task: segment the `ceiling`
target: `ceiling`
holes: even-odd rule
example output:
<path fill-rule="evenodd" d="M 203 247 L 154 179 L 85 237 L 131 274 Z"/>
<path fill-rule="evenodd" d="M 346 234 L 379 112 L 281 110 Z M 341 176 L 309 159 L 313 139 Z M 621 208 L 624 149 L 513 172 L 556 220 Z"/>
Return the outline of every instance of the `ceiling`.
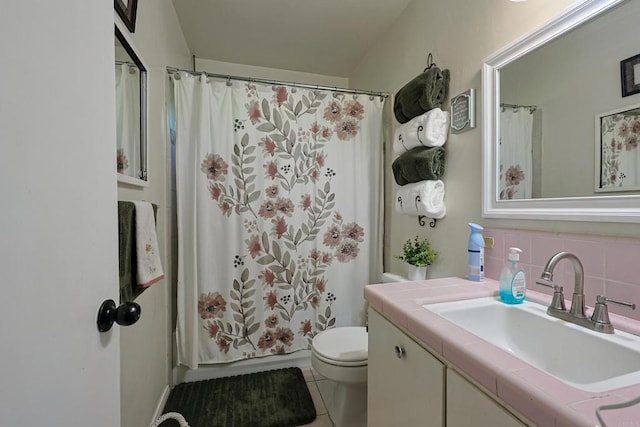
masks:
<path fill-rule="evenodd" d="M 343 77 L 348 77 L 368 49 L 385 33 L 411 0 L 172 0 L 184 35 L 191 51 L 197 58 Z"/>

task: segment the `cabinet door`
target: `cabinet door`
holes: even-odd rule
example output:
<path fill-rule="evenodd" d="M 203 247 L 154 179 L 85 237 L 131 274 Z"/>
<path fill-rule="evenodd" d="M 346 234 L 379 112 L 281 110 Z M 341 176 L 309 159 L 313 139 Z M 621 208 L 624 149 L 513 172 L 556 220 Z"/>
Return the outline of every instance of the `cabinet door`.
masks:
<path fill-rule="evenodd" d="M 369 328 L 368 341 L 368 427 L 380 427 L 401 426 L 405 427 L 422 426 L 443 426 L 444 408 L 444 365 L 374 310 L 370 309 L 368 321 Z"/>
<path fill-rule="evenodd" d="M 470 426 L 479 427 L 521 427 L 525 426 L 501 406 L 476 387 L 469 382 L 456 372 L 450 369 L 447 372 L 447 384 L 446 388 L 447 402 L 447 427 L 466 427 Z"/>

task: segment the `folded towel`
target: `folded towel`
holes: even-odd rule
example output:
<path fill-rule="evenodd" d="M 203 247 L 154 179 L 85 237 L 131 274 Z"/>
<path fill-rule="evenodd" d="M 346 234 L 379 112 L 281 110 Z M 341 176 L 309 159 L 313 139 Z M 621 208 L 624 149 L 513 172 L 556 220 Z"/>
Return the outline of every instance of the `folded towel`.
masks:
<path fill-rule="evenodd" d="M 447 139 L 450 122 L 450 113 L 439 108 L 435 108 L 414 118 L 408 122 L 399 126 L 395 131 L 394 135 L 393 152 L 398 155 L 415 147 L 421 146 L 428 147 L 436 147 L 444 145 Z"/>
<path fill-rule="evenodd" d="M 413 215 L 424 215 L 431 218 L 440 219 L 446 215 L 446 208 L 443 200 L 445 194 L 444 183 L 440 180 L 429 180 L 401 186 L 396 193 L 395 204 L 395 208 L 398 213 Z"/>
<path fill-rule="evenodd" d="M 449 94 L 450 71 L 446 69 L 441 71 L 437 66 L 432 66 L 416 77 L 400 89 L 396 94 L 394 100 L 394 113 L 396 118 L 399 123 L 405 123 L 417 116 L 434 108 L 440 108 L 447 102 Z"/>
<path fill-rule="evenodd" d="M 437 180 L 444 174 L 445 156 L 445 149 L 441 147 L 424 148 L 426 147 L 416 147 L 402 154 L 392 163 L 392 167 L 395 180 L 398 185 L 404 185 L 425 180 Z"/>
<path fill-rule="evenodd" d="M 159 247 L 157 239 L 155 218 L 153 208 L 151 204 L 147 202 L 134 201 L 135 209 L 135 229 L 137 268 L 137 283 L 139 287 L 146 288 L 162 279 L 164 276 L 159 253 Z"/>

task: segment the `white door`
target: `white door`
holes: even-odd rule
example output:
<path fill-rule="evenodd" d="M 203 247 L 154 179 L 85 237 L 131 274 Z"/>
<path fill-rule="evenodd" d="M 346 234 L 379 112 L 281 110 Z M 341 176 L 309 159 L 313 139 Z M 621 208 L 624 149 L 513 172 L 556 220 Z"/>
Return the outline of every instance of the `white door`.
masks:
<path fill-rule="evenodd" d="M 97 309 L 105 298 L 117 300 L 117 217 L 115 162 L 115 124 L 113 3 L 107 1 L 60 0 L 56 1 L 4 1 L 0 13 L 0 424 L 9 427 L 43 426 L 114 427 L 120 424 L 119 389 L 119 333 L 117 325 L 110 333 L 100 334 L 96 327 Z"/>

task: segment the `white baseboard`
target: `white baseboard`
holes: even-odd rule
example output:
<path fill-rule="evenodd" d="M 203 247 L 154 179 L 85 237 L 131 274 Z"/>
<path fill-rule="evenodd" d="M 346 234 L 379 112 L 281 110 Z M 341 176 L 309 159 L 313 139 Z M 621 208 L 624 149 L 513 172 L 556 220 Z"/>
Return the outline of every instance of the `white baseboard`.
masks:
<path fill-rule="evenodd" d="M 160 397 L 160 399 L 157 406 L 156 407 L 153 418 L 152 419 L 149 424 L 150 427 L 162 414 L 163 409 L 168 399 L 171 389 L 168 384 L 166 385 Z"/>

